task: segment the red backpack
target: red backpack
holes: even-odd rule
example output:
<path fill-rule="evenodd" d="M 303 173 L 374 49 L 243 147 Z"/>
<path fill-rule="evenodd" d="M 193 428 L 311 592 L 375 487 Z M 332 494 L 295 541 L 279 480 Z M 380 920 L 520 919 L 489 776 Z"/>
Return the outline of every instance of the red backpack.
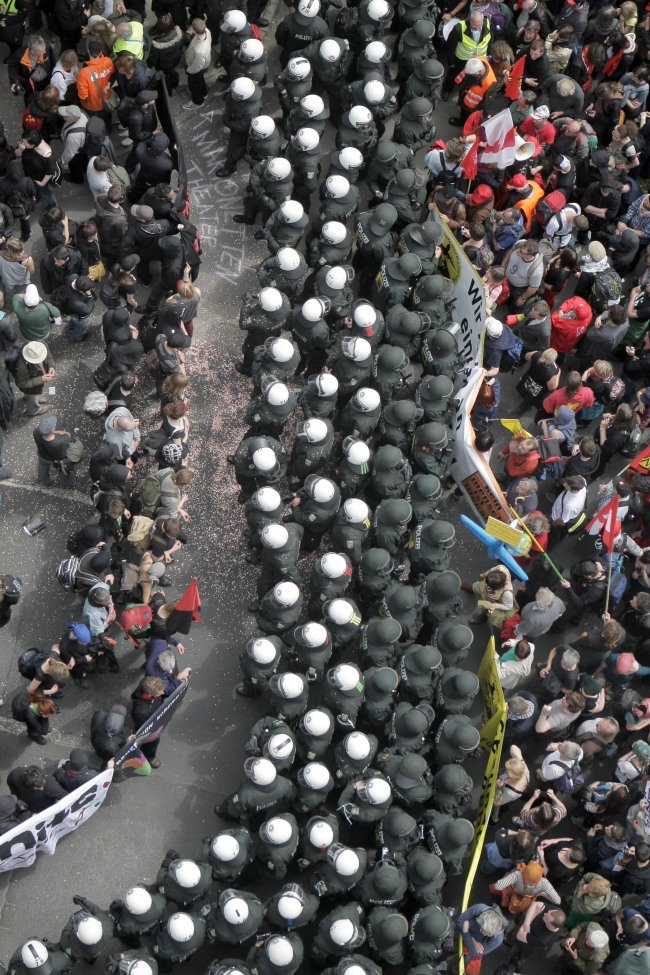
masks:
<path fill-rule="evenodd" d="M 145 634 L 149 629 L 153 619 L 153 614 L 150 606 L 143 604 L 129 604 L 122 612 L 118 624 L 124 631 L 129 640 L 137 647 L 139 646 L 137 638 Z"/>
<path fill-rule="evenodd" d="M 544 228 L 553 215 L 561 210 L 565 207 L 567 202 L 565 194 L 559 190 L 554 190 L 542 199 L 538 204 L 536 210 L 536 218 L 539 225 Z"/>

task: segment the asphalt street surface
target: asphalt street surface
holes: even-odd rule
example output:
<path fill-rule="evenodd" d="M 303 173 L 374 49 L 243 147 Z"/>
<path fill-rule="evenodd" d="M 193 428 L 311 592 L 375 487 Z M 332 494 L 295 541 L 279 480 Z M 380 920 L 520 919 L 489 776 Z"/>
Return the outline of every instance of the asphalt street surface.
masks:
<path fill-rule="evenodd" d="M 235 450 L 245 430 L 242 422 L 251 384 L 234 371 L 242 339 L 237 324 L 242 292 L 256 289 L 255 267 L 267 254 L 265 243 L 254 240 L 255 228 L 233 223 L 232 216 L 239 211 L 249 168 L 241 163 L 235 177 L 217 181 L 212 174 L 225 157 L 226 135 L 219 120 L 222 88 L 213 89 L 204 108 L 185 114 L 180 107 L 188 94 L 174 96 L 173 104 L 188 163 L 192 204 L 191 219 L 198 225 L 203 245 L 203 261 L 198 282 L 204 294 L 189 359 L 192 466 L 200 472 L 190 491 L 189 543 L 171 569 L 171 597 L 181 594 L 193 575 L 198 575 L 204 622 L 193 626 L 183 663 L 193 668 L 190 692 L 164 737 L 158 754 L 163 765 L 148 778 L 128 780 L 112 787 L 102 809 L 86 825 L 62 841 L 53 857 L 40 855 L 33 867 L 0 875 L 0 956 L 5 962 L 20 943 L 31 935 L 55 940 L 73 909 L 72 896 L 79 892 L 104 907 L 136 882 L 153 882 L 164 853 L 172 846 L 187 856 L 198 856 L 201 839 L 220 827 L 212 806 L 237 787 L 245 754 L 242 747 L 251 725 L 262 714 L 259 705 L 237 698 L 238 653 L 256 628 L 245 604 L 253 597 L 256 570 L 244 561 L 241 546 L 243 509 L 235 502 L 237 487 L 224 458 Z M 7 439 L 4 464 L 15 472 L 14 480 L 0 484 L 0 536 L 2 540 L 2 570 L 22 577 L 25 591 L 9 625 L 1 631 L 0 705 L 0 780 L 16 765 L 38 763 L 50 770 L 75 746 L 90 748 L 88 730 L 93 710 L 119 700 L 125 704 L 142 675 L 142 655 L 125 640 L 118 641 L 119 674 L 93 675 L 88 691 L 69 685 L 45 748 L 30 742 L 11 717 L 10 697 L 21 685 L 15 662 L 23 649 L 55 643 L 80 606 L 79 597 L 61 591 L 54 570 L 65 554 L 66 537 L 91 513 L 86 474 L 79 472 L 74 492 L 38 488 L 32 420 L 23 419 L 20 401 Z M 51 403 L 62 425 L 79 428 L 82 441 L 93 446 L 101 438 L 101 421 L 87 418 L 81 409 L 85 394 L 94 388 L 91 373 L 103 356 L 97 331 L 102 309 L 98 302 L 91 341 L 73 346 L 62 329 L 50 344 L 58 369 Z M 451 495 L 440 512 L 459 526 L 451 565 L 466 580 L 476 579 L 487 564 L 483 552 L 460 526 L 459 514 L 472 512 L 464 500 Z M 70 217 L 78 220 L 94 212 L 89 192 L 66 183 L 56 195 Z M 144 432 L 158 425 L 152 382 L 143 370 L 137 411 Z M 8 140 L 17 137 L 21 105 L 9 95 L 4 70 L 0 82 Z M 188 973 L 203 972 L 211 959 L 237 953 L 209 945 L 183 966 Z M 26 536 L 21 524 L 34 513 L 42 514 L 48 527 L 34 539 Z M 484 650 L 488 632 L 480 626 L 467 666 L 475 668 Z M 458 907 L 464 878 L 449 884 L 444 903 Z M 454 134 L 444 121 L 454 108 L 441 103 L 437 111 L 440 137 Z M 38 263 L 45 250 L 35 219 L 30 249 Z M 264 104 L 269 114 L 278 114 L 274 88 L 266 86 Z M 508 389 L 514 385 L 511 376 L 504 381 L 502 416 L 508 416 Z M 482 764 L 477 762 L 467 768 L 479 789 Z M 265 13 L 277 22 L 286 11 L 271 4 Z M 274 24 L 264 32 L 272 52 Z M 278 59 L 271 58 L 269 81 L 274 77 Z M 485 965 L 486 975 L 499 963 L 496 958 Z M 508 434 L 496 431 L 499 447 Z M 465 595 L 468 616 L 474 603 Z M 255 884 L 262 897 L 265 882 Z"/>

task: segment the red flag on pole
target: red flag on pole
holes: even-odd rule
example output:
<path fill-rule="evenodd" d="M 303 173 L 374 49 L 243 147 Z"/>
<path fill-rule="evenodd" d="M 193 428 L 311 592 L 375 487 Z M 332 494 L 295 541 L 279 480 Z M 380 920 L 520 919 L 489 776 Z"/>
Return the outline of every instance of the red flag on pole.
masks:
<path fill-rule="evenodd" d="M 615 496 L 609 503 L 597 511 L 594 517 L 586 526 L 585 530 L 588 531 L 593 527 L 600 533 L 605 547 L 608 552 L 612 555 L 614 548 L 614 543 L 616 536 L 616 527 L 618 523 L 618 496 Z"/>
<path fill-rule="evenodd" d="M 189 634 L 192 621 L 201 621 L 200 612 L 201 606 L 197 580 L 195 576 L 192 580 L 184 593 L 180 598 L 175 608 L 170 615 L 168 622 L 168 632 L 172 634 L 175 633 Z"/>
<path fill-rule="evenodd" d="M 461 169 L 465 178 L 471 181 L 476 178 L 478 171 L 478 139 L 475 139 L 468 152 L 461 163 Z"/>
<path fill-rule="evenodd" d="M 517 99 L 520 93 L 524 71 L 526 55 L 524 55 L 514 63 L 510 72 L 509 80 L 505 88 L 506 97 L 513 101 Z"/>
<path fill-rule="evenodd" d="M 648 474 L 650 471 L 650 447 L 647 447 L 632 460 L 629 465 L 629 468 L 644 474 Z"/>

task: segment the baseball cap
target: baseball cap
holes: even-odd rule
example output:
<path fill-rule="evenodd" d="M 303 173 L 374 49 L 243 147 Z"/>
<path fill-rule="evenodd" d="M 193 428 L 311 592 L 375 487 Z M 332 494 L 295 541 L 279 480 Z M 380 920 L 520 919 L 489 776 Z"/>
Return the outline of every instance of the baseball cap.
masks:
<path fill-rule="evenodd" d="M 49 414 L 40 421 L 37 427 L 38 433 L 42 435 L 48 435 L 52 433 L 56 427 L 57 422 L 57 418 L 56 414 Z"/>
<path fill-rule="evenodd" d="M 477 206 L 485 203 L 492 198 L 493 194 L 492 189 L 486 184 L 479 184 L 472 193 L 468 196 L 467 200 L 471 206 Z"/>
<path fill-rule="evenodd" d="M 527 184 L 526 177 L 520 173 L 513 176 L 509 181 L 509 185 L 517 189 L 523 189 Z"/>
<path fill-rule="evenodd" d="M 154 216 L 154 212 L 151 207 L 144 205 L 136 205 L 131 206 L 131 214 L 138 219 L 147 222 L 153 220 Z"/>
<path fill-rule="evenodd" d="M 150 89 L 146 89 L 136 94 L 136 104 L 141 105 L 158 100 L 158 92 Z"/>

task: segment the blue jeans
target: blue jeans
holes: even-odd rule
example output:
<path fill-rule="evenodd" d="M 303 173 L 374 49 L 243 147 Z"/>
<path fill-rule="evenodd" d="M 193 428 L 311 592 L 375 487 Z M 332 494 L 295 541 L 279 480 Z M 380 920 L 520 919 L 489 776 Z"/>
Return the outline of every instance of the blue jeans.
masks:
<path fill-rule="evenodd" d="M 82 317 L 71 317 L 68 323 L 68 327 L 72 334 L 72 340 L 76 342 L 82 341 L 86 335 L 90 326 L 91 316 L 87 315 Z"/>
<path fill-rule="evenodd" d="M 43 186 L 36 185 L 37 198 L 47 203 L 49 207 L 55 207 L 58 205 L 57 200 L 52 190 L 49 182 Z"/>
<path fill-rule="evenodd" d="M 37 473 L 38 482 L 42 486 L 50 486 L 50 472 L 52 467 L 59 472 L 59 485 L 66 488 L 72 487 L 74 470 L 74 466 L 65 461 L 61 462 L 52 462 L 38 456 Z"/>

